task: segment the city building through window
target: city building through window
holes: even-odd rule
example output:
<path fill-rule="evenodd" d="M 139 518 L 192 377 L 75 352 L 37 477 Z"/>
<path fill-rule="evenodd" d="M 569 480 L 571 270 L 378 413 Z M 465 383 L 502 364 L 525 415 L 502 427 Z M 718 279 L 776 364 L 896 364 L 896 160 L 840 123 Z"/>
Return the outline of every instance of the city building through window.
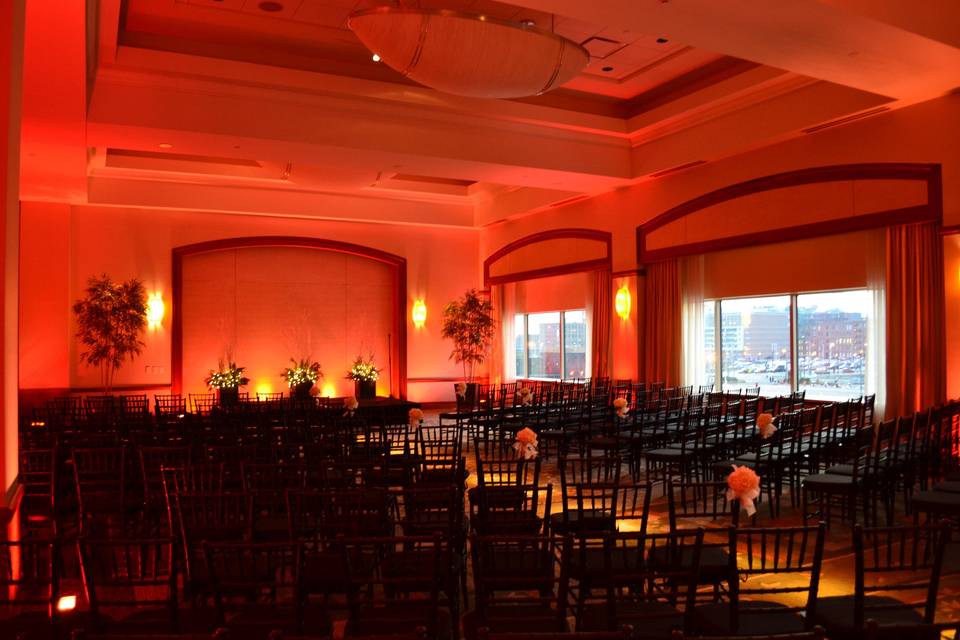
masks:
<path fill-rule="evenodd" d="M 590 373 L 587 363 L 587 353 L 588 335 L 585 309 L 515 315 L 515 348 L 516 376 L 522 378 L 555 379 L 577 379 L 589 377 Z"/>
<path fill-rule="evenodd" d="M 783 395 L 795 390 L 805 391 L 809 399 L 842 400 L 866 394 L 869 327 L 872 313 L 872 296 L 868 290 L 846 290 L 842 291 L 775 296 L 710 300 L 704 302 L 704 369 L 702 377 L 707 385 L 725 390 L 759 386 L 761 394 L 766 396 Z"/>

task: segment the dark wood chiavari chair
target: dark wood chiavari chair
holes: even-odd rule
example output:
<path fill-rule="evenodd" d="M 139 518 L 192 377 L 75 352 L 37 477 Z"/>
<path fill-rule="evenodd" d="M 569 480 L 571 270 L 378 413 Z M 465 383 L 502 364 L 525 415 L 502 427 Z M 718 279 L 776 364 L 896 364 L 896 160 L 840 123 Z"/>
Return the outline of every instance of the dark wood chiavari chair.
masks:
<path fill-rule="evenodd" d="M 572 537 L 559 538 L 552 536 L 474 536 L 471 540 L 476 607 L 464 615 L 462 623 L 465 638 L 471 640 L 477 637 L 477 629 L 487 627 L 491 633 L 512 632 L 569 632 L 567 617 L 569 578 L 567 571 L 573 546 Z"/>
<path fill-rule="evenodd" d="M 726 601 L 698 605 L 694 612 L 697 630 L 706 635 L 739 635 L 808 632 L 812 627 L 817 600 L 823 553 L 825 525 L 809 527 L 730 528 L 728 549 L 731 577 Z"/>
<path fill-rule="evenodd" d="M 217 624 L 230 630 L 232 638 L 263 638 L 273 629 L 280 629 L 286 633 L 322 636 L 331 634 L 332 626 L 325 607 L 303 597 L 302 574 L 302 550 L 299 544 L 287 542 L 258 543 L 248 542 L 208 542 L 203 545 L 216 608 Z"/>
<path fill-rule="evenodd" d="M 670 638 L 673 629 L 693 630 L 693 614 L 698 598 L 697 577 L 704 533 L 702 529 L 671 533 L 651 534 L 645 532 L 609 533 L 596 540 L 581 540 L 575 543 L 572 554 L 573 562 L 584 561 L 592 555 L 600 555 L 600 564 L 587 585 L 578 580 L 574 589 L 577 593 L 577 631 L 612 631 L 625 625 L 631 626 L 639 638 Z M 669 560 L 665 566 L 650 561 L 655 557 Z"/>
<path fill-rule="evenodd" d="M 701 528 L 710 536 L 702 543 L 699 567 L 700 584 L 711 585 L 716 596 L 721 589 L 732 577 L 729 570 L 728 540 L 727 535 L 730 526 L 737 527 L 740 523 L 740 501 L 727 499 L 727 483 L 723 481 L 691 482 L 680 480 L 671 482 L 668 489 L 668 518 L 669 530 L 674 533 Z M 655 551 L 650 557 L 651 562 L 667 571 L 675 571 L 677 567 L 671 567 L 670 557 L 686 566 L 692 561 L 687 555 L 667 556 L 665 550 L 660 550 L 664 557 L 658 557 Z"/>
<path fill-rule="evenodd" d="M 48 638 L 56 638 L 62 633 L 61 616 L 57 606 L 60 595 L 61 565 L 61 552 L 59 539 L 54 537 L 33 537 L 21 540 L 0 540 L 0 600 L 0 624 L 4 637 L 42 640 Z"/>
<path fill-rule="evenodd" d="M 83 578 L 83 583 L 93 628 L 123 633 L 177 632 L 180 628 L 179 620 L 177 564 L 173 537 L 130 539 L 95 539 L 81 538 L 77 543 Z"/>
<path fill-rule="evenodd" d="M 876 623 L 872 634 L 878 638 L 938 638 L 939 634 L 923 626 L 933 624 L 936 613 L 939 585 L 949 532 L 945 524 L 925 526 L 870 528 L 855 524 L 853 534 L 855 561 L 854 594 L 819 598 L 813 616 L 815 622 L 825 627 L 830 639 L 843 640 L 865 637 L 867 619 Z"/>
<path fill-rule="evenodd" d="M 18 481 L 22 491 L 20 506 L 20 520 L 26 530 L 41 529 L 49 530 L 52 535 L 58 532 L 58 479 L 57 470 L 59 462 L 57 449 L 55 443 L 51 448 L 35 449 L 21 449 L 19 455 L 19 470 Z"/>

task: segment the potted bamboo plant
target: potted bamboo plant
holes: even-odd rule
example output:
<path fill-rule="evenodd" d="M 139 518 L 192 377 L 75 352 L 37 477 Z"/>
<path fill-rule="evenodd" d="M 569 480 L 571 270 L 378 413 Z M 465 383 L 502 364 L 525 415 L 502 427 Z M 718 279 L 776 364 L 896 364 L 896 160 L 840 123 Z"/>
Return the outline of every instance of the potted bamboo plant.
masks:
<path fill-rule="evenodd" d="M 106 275 L 89 278 L 85 295 L 73 305 L 77 326 L 77 336 L 84 349 L 80 354 L 80 361 L 99 368 L 104 393 L 109 394 L 112 390 L 115 373 L 127 359 L 131 360 L 142 353 L 144 344 L 140 337 L 146 327 L 147 297 L 143 283 L 135 278 L 122 283 L 115 283 Z"/>
<path fill-rule="evenodd" d="M 287 367 L 281 372 L 281 376 L 287 383 L 293 397 L 298 400 L 309 400 L 311 391 L 317 381 L 323 377 L 321 366 L 318 362 L 311 362 L 309 358 L 303 358 L 299 361 L 291 357 L 292 367 Z"/>
<path fill-rule="evenodd" d="M 248 384 L 249 380 L 244 374 L 245 367 L 238 367 L 235 362 L 231 361 L 226 364 L 221 359 L 217 370 L 210 370 L 205 382 L 208 387 L 217 391 L 220 406 L 231 406 L 237 404 L 239 397 L 239 388 Z"/>
<path fill-rule="evenodd" d="M 360 400 L 376 398 L 376 384 L 379 379 L 380 370 L 374 364 L 374 357 L 372 354 L 366 359 L 358 355 L 347 375 L 347 379 L 352 379 L 355 384 L 355 396 Z"/>
<path fill-rule="evenodd" d="M 475 289 L 471 289 L 460 299 L 451 302 L 444 308 L 443 317 L 442 337 L 452 340 L 454 347 L 449 358 L 462 365 L 465 379 L 462 387 L 458 386 L 457 393 L 458 401 L 473 407 L 476 399 L 476 368 L 484 362 L 493 339 L 496 324 L 491 303 L 483 299 Z"/>

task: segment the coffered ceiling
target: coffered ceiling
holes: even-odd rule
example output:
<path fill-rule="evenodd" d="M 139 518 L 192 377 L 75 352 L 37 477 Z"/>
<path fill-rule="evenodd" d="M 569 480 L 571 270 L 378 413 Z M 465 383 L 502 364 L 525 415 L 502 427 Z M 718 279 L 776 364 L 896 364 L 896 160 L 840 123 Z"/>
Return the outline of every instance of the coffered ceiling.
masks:
<path fill-rule="evenodd" d="M 29 1 L 24 85 L 23 198 L 164 208 L 182 208 L 440 225 L 479 226 L 536 209 L 666 175 L 790 137 L 806 135 L 944 94 L 960 84 L 960 36 L 941 25 L 960 23 L 960 5 L 944 0 L 920 4 L 894 0 L 809 0 L 761 5 L 745 0 L 511 0 L 403 0 L 402 5 L 451 9 L 534 23 L 583 44 L 592 54 L 588 67 L 562 88 L 545 95 L 506 101 L 452 97 L 418 85 L 376 62 L 345 25 L 350 12 L 389 0 L 90 0 L 87 6 L 52 13 Z"/>

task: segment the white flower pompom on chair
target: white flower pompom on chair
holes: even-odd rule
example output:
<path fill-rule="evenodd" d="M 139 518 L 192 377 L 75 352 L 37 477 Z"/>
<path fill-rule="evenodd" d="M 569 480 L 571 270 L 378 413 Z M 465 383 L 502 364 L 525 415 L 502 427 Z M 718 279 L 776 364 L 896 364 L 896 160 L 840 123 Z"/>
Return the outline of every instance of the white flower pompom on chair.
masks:
<path fill-rule="evenodd" d="M 349 396 L 344 399 L 344 407 L 345 411 L 344 416 L 347 417 L 352 417 L 359 406 L 358 400 L 353 396 Z"/>
<path fill-rule="evenodd" d="M 424 414 L 422 409 L 414 407 L 410 409 L 408 413 L 409 425 L 413 428 L 418 428 L 422 427 L 424 419 Z"/>
<path fill-rule="evenodd" d="M 538 454 L 538 437 L 535 431 L 526 426 L 516 434 L 516 440 L 513 446 L 514 450 L 518 452 L 518 456 L 526 460 L 532 460 L 537 458 Z"/>
<path fill-rule="evenodd" d="M 757 418 L 757 429 L 762 439 L 767 439 L 776 433 L 777 427 L 775 424 L 775 419 L 771 413 L 760 413 Z"/>
<path fill-rule="evenodd" d="M 619 397 L 614 400 L 613 405 L 617 415 L 620 418 L 625 418 L 628 414 L 630 409 L 627 401 L 625 398 Z"/>

